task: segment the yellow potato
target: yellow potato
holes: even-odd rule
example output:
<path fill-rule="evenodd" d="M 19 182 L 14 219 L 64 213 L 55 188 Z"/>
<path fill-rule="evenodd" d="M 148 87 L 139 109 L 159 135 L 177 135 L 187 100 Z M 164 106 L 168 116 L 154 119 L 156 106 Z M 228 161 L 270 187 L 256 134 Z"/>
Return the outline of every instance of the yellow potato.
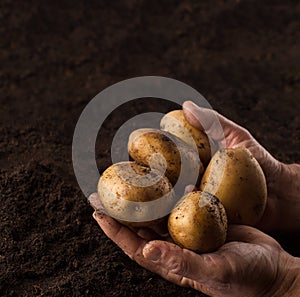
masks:
<path fill-rule="evenodd" d="M 197 149 L 201 160 L 205 166 L 209 163 L 211 156 L 211 149 L 209 140 L 202 127 L 202 130 L 197 129 L 191 125 L 189 123 L 186 119 L 184 115 L 183 110 L 175 110 L 168 113 L 161 119 L 160 126 L 163 131 L 166 131 L 178 137 L 196 149 Z"/>
<path fill-rule="evenodd" d="M 139 165 L 134 162 L 127 161 L 114 164 L 105 170 L 101 176 L 98 183 L 98 194 L 102 204 L 107 213 L 111 216 L 125 224 L 137 227 L 146 227 L 157 223 L 167 215 L 168 215 L 175 203 L 175 196 L 171 184 L 167 178 L 161 175 L 159 171 L 155 170 Z"/>
<path fill-rule="evenodd" d="M 175 207 L 171 213 L 168 220 L 168 228 L 171 236 L 175 243 L 182 247 L 201 253 L 213 251 L 223 245 L 226 239 L 227 231 L 227 219 L 225 209 L 219 200 L 211 194 L 206 192 L 197 191 L 186 194 L 182 199 Z"/>
<path fill-rule="evenodd" d="M 218 151 L 212 158 L 204 174 L 201 182 L 200 189 L 212 193 L 221 201 L 225 208 L 227 213 L 229 223 L 252 225 L 256 225 L 260 221 L 265 209 L 267 198 L 267 188 L 264 174 L 258 162 L 247 149 L 240 147 L 238 148 L 229 148 Z"/>
<path fill-rule="evenodd" d="M 165 168 L 165 174 L 174 186 L 179 177 L 181 178 L 180 183 L 183 185 L 194 184 L 201 180 L 200 178 L 204 170 L 203 166 L 196 151 L 183 141 L 177 137 L 169 133 L 156 129 L 144 128 L 146 129 L 139 129 L 132 132 L 129 138 L 128 149 L 130 156 L 137 162 L 164 172 Z"/>

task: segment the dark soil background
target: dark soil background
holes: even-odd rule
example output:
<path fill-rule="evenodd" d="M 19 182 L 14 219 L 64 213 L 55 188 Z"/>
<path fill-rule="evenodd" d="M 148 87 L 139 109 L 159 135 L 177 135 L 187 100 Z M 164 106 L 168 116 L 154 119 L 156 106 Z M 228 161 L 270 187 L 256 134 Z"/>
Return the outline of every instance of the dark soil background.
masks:
<path fill-rule="evenodd" d="M 180 80 L 192 86 L 205 96 L 216 110 L 249 129 L 258 140 L 275 156 L 285 162 L 300 162 L 300 102 L 300 21 L 300 2 L 291 0 L 181 1 L 174 0 L 152 1 L 141 0 L 115 1 L 32 1 L 19 1 L 1 0 L 0 5 L 0 162 L 0 296 L 204 296 L 192 289 L 180 288 L 141 268 L 124 255 L 102 232 L 91 217 L 92 210 L 78 187 L 72 168 L 71 149 L 73 132 L 78 118 L 87 103 L 99 92 L 112 84 L 131 77 L 146 75 L 166 76 Z M 300 246 L 296 242 L 297 235 L 275 234 L 281 244 L 292 254 L 299 255 Z M 118 129 L 113 119 L 103 132 L 101 143 L 108 144 L 109 136 Z M 98 161 L 101 171 L 110 164 L 110 155 L 104 150 Z M 123 121 L 138 108 L 127 105 L 127 112 L 118 115 Z M 157 106 L 149 98 L 142 108 L 155 110 Z M 162 105 L 166 110 L 172 107 Z"/>

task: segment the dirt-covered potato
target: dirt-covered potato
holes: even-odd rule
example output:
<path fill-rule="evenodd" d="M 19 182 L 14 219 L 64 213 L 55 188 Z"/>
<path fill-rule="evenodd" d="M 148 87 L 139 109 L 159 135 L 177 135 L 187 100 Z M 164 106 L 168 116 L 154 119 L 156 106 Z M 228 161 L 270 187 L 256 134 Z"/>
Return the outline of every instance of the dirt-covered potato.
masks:
<path fill-rule="evenodd" d="M 211 156 L 211 149 L 209 140 L 203 128 L 202 130 L 197 129 L 191 125 L 189 123 L 186 119 L 184 115 L 183 110 L 175 110 L 166 114 L 161 120 L 160 125 L 161 129 L 170 133 L 178 137 L 193 147 L 197 149 L 201 160 L 205 166 L 209 163 Z"/>
<path fill-rule="evenodd" d="M 225 210 L 222 204 L 216 197 L 209 193 L 200 191 L 197 191 L 186 194 L 175 207 L 171 213 L 168 220 L 168 228 L 171 236 L 175 243 L 182 247 L 201 253 L 213 251 L 223 245 L 226 239 L 227 231 L 227 219 Z"/>
<path fill-rule="evenodd" d="M 182 185 L 195 184 L 198 180 L 200 183 L 200 178 L 204 170 L 203 166 L 196 151 L 179 138 L 167 132 L 156 129 L 144 128 L 146 129 L 139 129 L 132 132 L 129 138 L 128 149 L 130 156 L 137 162 L 164 172 L 173 185 L 175 184 L 180 176 L 180 182 Z"/>
<path fill-rule="evenodd" d="M 164 217 L 169 214 L 175 203 L 175 196 L 170 181 L 158 171 L 139 165 L 134 162 L 127 161 L 114 164 L 105 170 L 101 176 L 98 183 L 98 194 L 103 206 L 108 214 L 123 223 L 131 226 L 140 227 L 146 227 L 158 223 Z"/>
<path fill-rule="evenodd" d="M 221 201 L 225 208 L 227 213 L 229 223 L 252 225 L 256 225 L 260 220 L 264 212 L 267 199 L 267 188 L 264 174 L 258 162 L 247 149 L 240 147 L 238 148 L 229 148 L 218 151 L 211 160 L 204 174 L 201 182 L 200 189 L 212 193 Z"/>

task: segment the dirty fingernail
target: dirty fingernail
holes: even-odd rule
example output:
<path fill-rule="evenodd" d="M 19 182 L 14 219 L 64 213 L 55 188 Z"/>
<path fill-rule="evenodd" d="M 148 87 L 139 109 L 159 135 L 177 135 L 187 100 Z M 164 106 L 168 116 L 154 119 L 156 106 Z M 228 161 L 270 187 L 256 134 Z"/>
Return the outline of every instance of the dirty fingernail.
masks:
<path fill-rule="evenodd" d="M 105 213 L 99 210 L 96 211 L 94 211 L 92 215 L 95 220 L 98 220 L 101 219 L 99 220 L 103 219 L 105 214 L 103 214 Z"/>

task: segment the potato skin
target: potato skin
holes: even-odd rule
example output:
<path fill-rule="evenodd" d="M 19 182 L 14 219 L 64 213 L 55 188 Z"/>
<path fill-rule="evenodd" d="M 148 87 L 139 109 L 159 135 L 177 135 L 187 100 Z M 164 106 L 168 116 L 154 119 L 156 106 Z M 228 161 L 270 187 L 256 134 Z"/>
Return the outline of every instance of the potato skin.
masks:
<path fill-rule="evenodd" d="M 108 214 L 126 225 L 137 227 L 147 227 L 155 224 L 162 220 L 171 210 L 176 202 L 174 193 L 170 182 L 165 176 L 161 176 L 160 172 L 151 169 L 140 165 L 134 162 L 127 161 L 114 164 L 105 170 L 101 176 L 98 183 L 98 194 L 105 210 Z"/>
<path fill-rule="evenodd" d="M 146 129 L 139 129 L 132 132 L 129 138 L 128 149 L 130 156 L 137 162 L 150 167 L 155 168 L 161 171 L 166 168 L 165 174 L 173 185 L 176 183 L 180 175 L 182 169 L 186 172 L 181 173 L 181 183 L 187 185 L 192 183 L 194 184 L 200 182 L 204 169 L 203 165 L 200 160 L 198 154 L 192 148 L 179 138 L 167 132 L 156 129 L 144 128 Z M 159 154 L 164 157 L 166 163 L 164 167 L 161 159 L 156 157 Z M 181 168 L 184 163 L 188 167 L 186 168 Z"/>
<path fill-rule="evenodd" d="M 214 196 L 209 193 L 200 191 L 195 191 L 185 195 L 179 203 L 175 207 L 171 213 L 168 220 L 168 228 L 171 236 L 175 243 L 182 247 L 201 253 L 210 252 L 215 250 L 225 243 L 227 232 L 227 219 L 225 209 L 219 200 Z"/>
<path fill-rule="evenodd" d="M 207 166 L 211 158 L 211 149 L 209 140 L 206 133 L 205 134 L 204 129 L 200 130 L 196 128 L 189 124 L 184 115 L 183 110 L 173 110 L 165 115 L 161 120 L 160 125 L 161 129 L 174 135 L 178 137 L 193 147 L 195 146 L 198 151 L 201 160 L 205 167 Z"/>
<path fill-rule="evenodd" d="M 207 191 L 215 195 L 221 201 L 225 208 L 227 213 L 229 223 L 236 224 L 242 224 L 254 226 L 260 221 L 265 209 L 267 198 L 267 187 L 264 174 L 258 162 L 246 148 L 239 147 L 237 148 L 229 148 L 218 151 L 211 160 L 204 174 L 201 182 L 200 189 Z"/>

